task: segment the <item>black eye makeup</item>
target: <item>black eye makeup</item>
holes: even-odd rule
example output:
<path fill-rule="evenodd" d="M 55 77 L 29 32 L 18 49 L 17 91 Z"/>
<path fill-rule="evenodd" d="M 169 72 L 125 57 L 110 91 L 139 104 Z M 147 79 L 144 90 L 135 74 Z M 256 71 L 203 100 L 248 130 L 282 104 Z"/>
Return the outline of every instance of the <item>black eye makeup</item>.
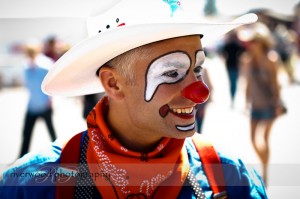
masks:
<path fill-rule="evenodd" d="M 194 71 L 195 75 L 196 75 L 197 79 L 200 79 L 202 75 L 202 68 L 203 70 L 202 66 L 196 66 L 193 71 Z"/>
<path fill-rule="evenodd" d="M 179 74 L 178 73 L 176 70 L 171 70 L 173 71 L 170 71 L 163 73 L 163 76 L 174 78 L 178 77 Z"/>
<path fill-rule="evenodd" d="M 193 70 L 193 73 L 194 71 L 196 77 L 198 78 L 196 79 L 202 79 L 202 74 L 203 66 L 205 59 L 205 54 L 203 50 L 200 50 L 196 52 L 196 61 L 195 66 Z"/>
<path fill-rule="evenodd" d="M 145 101 L 150 101 L 155 93 L 159 86 L 163 84 L 174 84 L 182 80 L 187 74 L 190 68 L 191 60 L 188 54 L 184 52 L 180 51 L 173 51 L 175 52 L 170 52 L 159 57 L 153 60 L 148 67 L 146 74 Z"/>

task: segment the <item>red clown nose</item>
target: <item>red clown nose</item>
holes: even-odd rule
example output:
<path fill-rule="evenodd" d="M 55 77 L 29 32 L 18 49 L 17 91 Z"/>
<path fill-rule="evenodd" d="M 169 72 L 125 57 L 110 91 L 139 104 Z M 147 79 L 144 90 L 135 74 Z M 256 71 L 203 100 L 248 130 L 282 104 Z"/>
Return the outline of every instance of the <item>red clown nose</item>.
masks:
<path fill-rule="evenodd" d="M 199 104 L 203 103 L 207 101 L 210 93 L 209 90 L 208 86 L 202 81 L 198 81 L 189 85 L 181 91 L 182 95 L 186 98 L 189 99 L 194 102 L 198 104 Z"/>

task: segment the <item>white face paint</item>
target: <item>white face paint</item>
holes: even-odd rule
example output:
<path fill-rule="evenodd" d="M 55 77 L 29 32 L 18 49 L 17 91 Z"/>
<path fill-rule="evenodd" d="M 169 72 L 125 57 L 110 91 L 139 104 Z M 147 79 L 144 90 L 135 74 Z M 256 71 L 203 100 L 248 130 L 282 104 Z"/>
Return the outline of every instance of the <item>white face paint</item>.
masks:
<path fill-rule="evenodd" d="M 193 69 L 193 71 L 198 80 L 202 80 L 202 66 L 205 60 L 205 55 L 203 50 L 201 50 L 196 52 L 196 61 L 195 65 Z M 176 125 L 177 130 L 182 131 L 190 131 L 194 129 L 195 127 L 195 123 L 190 124 L 185 126 Z"/>
<path fill-rule="evenodd" d="M 177 51 L 179 52 L 173 52 L 162 56 L 153 61 L 149 67 L 146 76 L 146 81 L 145 98 L 146 102 L 151 100 L 159 85 L 164 84 L 168 84 L 175 83 L 183 79 L 186 75 L 189 69 L 191 64 L 191 60 L 190 58 L 186 53 Z"/>
<path fill-rule="evenodd" d="M 154 94 L 158 88 L 159 85 L 163 84 L 167 84 L 176 83 L 182 80 L 187 74 L 191 64 L 191 60 L 189 56 L 184 52 L 179 51 L 175 52 L 172 52 L 162 56 L 154 60 L 150 65 L 147 72 L 146 78 L 145 101 L 149 101 L 153 98 Z M 203 50 L 196 51 L 196 63 L 193 70 L 197 78 L 201 80 L 201 73 L 203 64 L 205 59 L 205 55 Z"/>
<path fill-rule="evenodd" d="M 193 69 L 195 74 L 198 79 L 199 79 L 202 74 L 202 67 L 204 63 L 205 59 L 205 54 L 203 50 L 199 50 L 201 51 L 197 51 L 196 56 L 196 63 L 194 69 Z"/>

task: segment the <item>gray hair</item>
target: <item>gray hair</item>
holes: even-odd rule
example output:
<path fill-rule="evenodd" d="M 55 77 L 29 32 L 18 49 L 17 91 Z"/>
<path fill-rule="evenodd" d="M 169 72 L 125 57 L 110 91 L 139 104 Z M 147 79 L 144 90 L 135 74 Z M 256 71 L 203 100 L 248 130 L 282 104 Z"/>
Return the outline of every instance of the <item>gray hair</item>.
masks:
<path fill-rule="evenodd" d="M 135 76 L 135 72 L 133 69 L 133 64 L 135 60 L 140 59 L 144 59 L 148 57 L 150 53 L 151 48 L 147 47 L 147 45 L 145 46 L 141 46 L 134 49 L 128 51 L 112 59 L 105 64 L 106 65 L 117 70 L 120 74 L 126 78 L 126 82 L 129 84 L 134 84 Z"/>

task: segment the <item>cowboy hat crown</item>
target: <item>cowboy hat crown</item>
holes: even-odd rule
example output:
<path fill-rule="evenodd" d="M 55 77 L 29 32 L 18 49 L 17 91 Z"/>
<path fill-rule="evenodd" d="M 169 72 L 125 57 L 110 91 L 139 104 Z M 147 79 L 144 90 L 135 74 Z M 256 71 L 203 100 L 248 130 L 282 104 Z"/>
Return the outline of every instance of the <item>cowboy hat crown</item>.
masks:
<path fill-rule="evenodd" d="M 201 40 L 204 47 L 214 41 L 214 40 L 232 29 L 241 25 L 255 22 L 258 17 L 254 14 L 248 14 L 230 22 L 217 22 L 209 20 L 203 16 L 204 0 L 123 0 L 105 12 L 97 16 L 92 16 L 87 19 L 87 28 L 89 37 L 74 46 L 59 59 L 50 70 L 43 82 L 42 86 L 42 90 L 49 95 L 68 96 L 75 96 L 103 92 L 104 90 L 99 79 L 95 74 L 98 68 L 113 58 L 125 52 L 140 46 L 161 40 L 183 36 L 192 35 L 205 35 Z"/>

